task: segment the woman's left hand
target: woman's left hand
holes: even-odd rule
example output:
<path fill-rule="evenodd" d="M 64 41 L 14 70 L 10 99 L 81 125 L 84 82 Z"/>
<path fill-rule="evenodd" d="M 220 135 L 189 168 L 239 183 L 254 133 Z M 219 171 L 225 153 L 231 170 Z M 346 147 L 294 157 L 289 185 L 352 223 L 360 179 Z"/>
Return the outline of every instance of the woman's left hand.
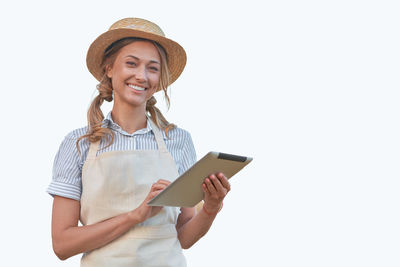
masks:
<path fill-rule="evenodd" d="M 211 213 L 216 213 L 221 209 L 223 200 L 227 194 L 230 190 L 230 185 L 227 179 L 223 173 L 219 173 L 217 174 L 212 174 L 207 177 L 203 183 L 202 187 L 204 194 L 204 205 L 206 210 Z"/>

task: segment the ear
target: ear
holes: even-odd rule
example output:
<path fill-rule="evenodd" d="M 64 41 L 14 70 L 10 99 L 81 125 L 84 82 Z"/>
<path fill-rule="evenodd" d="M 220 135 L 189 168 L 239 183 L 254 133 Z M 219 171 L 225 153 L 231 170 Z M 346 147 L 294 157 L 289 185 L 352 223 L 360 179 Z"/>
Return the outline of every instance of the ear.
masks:
<path fill-rule="evenodd" d="M 112 77 L 112 67 L 108 65 L 106 68 L 106 73 L 107 77 L 111 79 Z"/>

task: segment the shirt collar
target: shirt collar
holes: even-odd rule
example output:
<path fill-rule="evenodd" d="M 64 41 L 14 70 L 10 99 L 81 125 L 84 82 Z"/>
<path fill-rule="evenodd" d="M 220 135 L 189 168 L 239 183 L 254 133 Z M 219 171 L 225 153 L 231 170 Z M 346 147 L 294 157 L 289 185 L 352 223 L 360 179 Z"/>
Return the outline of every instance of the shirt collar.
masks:
<path fill-rule="evenodd" d="M 111 110 L 107 115 L 105 119 L 103 121 L 103 126 L 109 128 L 118 132 L 124 135 L 128 136 L 132 136 L 136 135 L 145 134 L 151 131 L 153 131 L 150 121 L 150 117 L 149 116 L 145 116 L 147 117 L 147 124 L 146 128 L 141 129 L 131 134 L 130 134 L 122 129 L 117 123 L 113 121 L 111 114 Z M 163 139 L 167 139 L 167 138 L 164 131 L 160 131 L 162 132 Z"/>

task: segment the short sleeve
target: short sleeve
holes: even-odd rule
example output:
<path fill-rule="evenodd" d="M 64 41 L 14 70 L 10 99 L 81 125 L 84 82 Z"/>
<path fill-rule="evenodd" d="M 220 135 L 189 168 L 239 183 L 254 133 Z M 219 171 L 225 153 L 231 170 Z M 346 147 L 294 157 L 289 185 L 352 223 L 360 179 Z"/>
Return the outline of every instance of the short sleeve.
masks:
<path fill-rule="evenodd" d="M 53 171 L 52 180 L 46 192 L 53 196 L 56 195 L 80 201 L 80 198 L 82 189 L 81 176 L 82 161 L 80 156 L 77 150 L 76 145 L 77 138 L 71 133 L 66 136 L 61 144 L 57 153 L 54 160 L 53 167 Z"/>
<path fill-rule="evenodd" d="M 182 151 L 182 160 L 178 170 L 179 174 L 181 175 L 195 163 L 197 158 L 193 142 L 191 136 L 189 132 L 186 132 L 186 134 L 184 137 Z"/>

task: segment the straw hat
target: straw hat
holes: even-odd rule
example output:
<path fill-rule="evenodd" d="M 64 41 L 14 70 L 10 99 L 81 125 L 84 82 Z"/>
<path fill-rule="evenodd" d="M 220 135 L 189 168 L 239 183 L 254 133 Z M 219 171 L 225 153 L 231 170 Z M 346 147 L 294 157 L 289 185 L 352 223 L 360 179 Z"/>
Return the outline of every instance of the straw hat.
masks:
<path fill-rule="evenodd" d="M 168 66 L 170 74 L 170 85 L 181 75 L 186 63 L 186 54 L 184 49 L 176 42 L 170 39 L 166 38 L 161 28 L 154 23 L 140 18 L 125 18 L 116 22 L 110 27 L 108 31 L 100 35 L 91 45 L 88 51 L 86 60 L 88 69 L 99 82 L 104 74 L 100 66 L 101 65 L 105 50 L 116 41 L 128 37 L 136 37 L 143 38 L 155 41 L 163 47 L 167 54 Z"/>

